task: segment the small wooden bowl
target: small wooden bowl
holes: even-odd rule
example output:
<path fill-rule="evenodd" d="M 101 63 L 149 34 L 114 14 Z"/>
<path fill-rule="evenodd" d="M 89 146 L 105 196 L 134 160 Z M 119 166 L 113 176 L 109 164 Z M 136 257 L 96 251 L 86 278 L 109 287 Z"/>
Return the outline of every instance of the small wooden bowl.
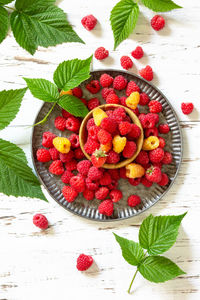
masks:
<path fill-rule="evenodd" d="M 98 107 L 105 111 L 120 107 L 124 108 L 124 109 L 131 119 L 133 123 L 137 125 L 141 130 L 141 134 L 139 138 L 137 139 L 136 143 L 137 147 L 137 151 L 135 153 L 132 157 L 119 162 L 120 163 L 114 164 L 104 164 L 103 167 L 107 169 L 115 169 L 124 167 L 132 162 L 138 155 L 141 150 L 143 143 L 144 137 L 143 133 L 143 129 L 140 122 L 138 118 L 129 108 L 116 104 L 105 104 Z M 89 112 L 82 122 L 79 133 L 80 146 L 84 154 L 87 158 L 87 159 L 91 160 L 91 156 L 87 154 L 84 149 L 84 146 L 86 142 L 87 135 L 86 130 L 87 132 L 86 125 L 87 123 L 90 118 L 92 118 L 94 109 L 93 110 Z"/>

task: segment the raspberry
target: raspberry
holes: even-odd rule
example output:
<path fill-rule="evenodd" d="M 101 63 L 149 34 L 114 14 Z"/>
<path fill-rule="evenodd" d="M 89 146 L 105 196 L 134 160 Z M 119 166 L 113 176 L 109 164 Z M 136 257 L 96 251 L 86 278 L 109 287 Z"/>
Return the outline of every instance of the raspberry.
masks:
<path fill-rule="evenodd" d="M 74 132 L 78 132 L 78 131 L 80 127 L 80 123 L 79 119 L 73 116 L 71 117 L 69 117 L 66 121 L 66 129 Z"/>
<path fill-rule="evenodd" d="M 130 81 L 127 85 L 126 92 L 126 96 L 131 96 L 129 95 L 133 92 L 137 92 L 135 91 L 140 92 L 140 89 L 134 81 Z"/>
<path fill-rule="evenodd" d="M 147 169 L 145 174 L 146 178 L 147 179 L 152 182 L 158 182 L 160 181 L 162 176 L 161 169 L 159 167 L 155 166 L 151 166 L 151 167 Z"/>
<path fill-rule="evenodd" d="M 157 148 L 153 150 L 149 151 L 149 158 L 152 163 L 157 163 L 161 162 L 164 157 L 164 151 L 163 149 L 158 147 L 159 148 Z"/>
<path fill-rule="evenodd" d="M 109 169 L 108 171 L 111 176 L 111 178 L 117 181 L 120 179 L 120 175 L 118 169 Z"/>
<path fill-rule="evenodd" d="M 102 87 L 109 87 L 113 82 L 113 77 L 108 74 L 104 73 L 106 74 L 102 74 L 100 78 L 100 83 Z"/>
<path fill-rule="evenodd" d="M 80 254 L 78 258 L 77 259 L 77 263 L 76 268 L 80 271 L 84 271 L 88 269 L 89 269 L 93 262 L 93 258 L 91 256 L 83 254 Z"/>
<path fill-rule="evenodd" d="M 125 167 L 123 167 L 119 169 L 119 172 L 120 178 L 126 179 L 127 178 L 126 175 L 126 171 Z"/>
<path fill-rule="evenodd" d="M 110 93 L 114 93 L 114 89 L 112 88 L 103 88 L 101 92 L 102 97 L 105 101 L 107 97 Z"/>
<path fill-rule="evenodd" d="M 72 188 L 74 188 L 78 193 L 79 191 L 79 193 L 84 191 L 85 187 L 85 182 L 82 176 L 73 176 L 70 180 L 70 184 Z"/>
<path fill-rule="evenodd" d="M 87 141 L 84 146 L 84 150 L 89 154 L 91 155 L 96 149 L 99 149 L 100 145 L 97 141 L 91 139 L 87 139 Z"/>
<path fill-rule="evenodd" d="M 146 151 L 142 150 L 141 150 L 136 159 L 136 162 L 141 165 L 143 165 L 143 166 L 148 164 L 149 163 L 149 159 L 148 154 Z"/>
<path fill-rule="evenodd" d="M 71 160 L 71 161 L 65 164 L 66 171 L 67 170 L 72 171 L 77 170 L 77 161 L 74 159 Z"/>
<path fill-rule="evenodd" d="M 99 81 L 97 80 L 92 80 L 91 82 L 86 85 L 86 88 L 90 93 L 95 94 L 99 92 L 101 87 L 100 86 Z"/>
<path fill-rule="evenodd" d="M 61 181 L 66 184 L 69 184 L 70 180 L 74 175 L 71 171 L 66 170 L 66 172 L 65 170 L 61 177 Z"/>
<path fill-rule="evenodd" d="M 121 191 L 116 189 L 115 189 L 111 191 L 109 197 L 110 195 L 110 199 L 114 202 L 119 202 L 122 198 L 123 196 Z"/>
<path fill-rule="evenodd" d="M 56 136 L 56 135 L 50 132 L 44 132 L 43 134 L 42 141 L 42 145 L 47 148 L 52 148 L 53 146 L 53 140 Z"/>
<path fill-rule="evenodd" d="M 83 197 L 88 201 L 89 201 L 93 200 L 95 195 L 94 191 L 87 189 L 86 188 L 83 192 Z"/>
<path fill-rule="evenodd" d="M 73 187 L 69 186 L 64 186 L 62 190 L 62 193 L 67 202 L 73 202 L 78 195 L 78 193 Z"/>
<path fill-rule="evenodd" d="M 57 160 L 53 161 L 49 167 L 49 172 L 56 175 L 60 175 L 64 173 L 64 169 L 63 164 L 60 160 Z"/>
<path fill-rule="evenodd" d="M 72 92 L 74 96 L 78 98 L 82 98 L 83 94 L 83 92 L 81 88 L 80 87 L 76 87 L 72 89 Z"/>
<path fill-rule="evenodd" d="M 126 135 L 130 132 L 132 128 L 132 124 L 130 122 L 124 121 L 125 122 L 121 122 L 118 127 L 121 135 Z"/>
<path fill-rule="evenodd" d="M 106 98 L 106 103 L 109 104 L 119 104 L 119 97 L 114 93 L 109 93 L 107 97 Z"/>
<path fill-rule="evenodd" d="M 102 167 L 106 161 L 107 159 L 107 155 L 101 148 L 97 150 L 94 150 L 96 151 L 92 154 L 91 159 L 91 161 L 93 165 L 94 166 L 98 168 Z"/>
<path fill-rule="evenodd" d="M 162 105 L 159 101 L 155 100 L 151 100 L 148 105 L 149 107 L 150 112 L 153 113 L 160 113 L 162 110 Z"/>
<path fill-rule="evenodd" d="M 120 58 L 120 62 L 123 69 L 127 70 L 133 67 L 133 63 L 131 59 L 129 59 L 131 58 L 127 56 L 123 56 Z"/>
<path fill-rule="evenodd" d="M 152 127 L 154 128 L 149 128 L 145 129 L 145 137 L 154 136 L 158 136 L 158 131 L 157 127 Z"/>
<path fill-rule="evenodd" d="M 184 114 L 188 115 L 188 114 L 192 113 L 192 112 L 194 108 L 194 107 L 193 103 L 189 102 L 191 103 L 182 103 L 181 105 L 181 109 L 183 113 Z"/>
<path fill-rule="evenodd" d="M 89 110 L 92 110 L 100 105 L 99 99 L 97 98 L 92 98 L 88 101 L 87 106 Z"/>
<path fill-rule="evenodd" d="M 72 116 L 72 114 L 71 114 L 65 110 L 63 108 L 62 111 L 62 115 L 66 120 L 67 118 Z"/>
<path fill-rule="evenodd" d="M 111 149 L 108 153 L 107 162 L 109 164 L 115 164 L 119 162 L 120 158 L 119 154 L 112 150 Z"/>
<path fill-rule="evenodd" d="M 122 90 L 126 88 L 127 84 L 127 80 L 124 76 L 120 75 L 119 75 L 115 77 L 113 83 L 113 85 L 114 89 L 118 90 Z"/>
<path fill-rule="evenodd" d="M 91 179 L 86 178 L 85 185 L 86 183 L 86 188 L 89 190 L 96 191 L 98 189 L 99 185 L 99 183 L 95 181 L 89 180 Z"/>
<path fill-rule="evenodd" d="M 105 153 L 109 152 L 112 148 L 112 141 L 110 141 L 110 142 L 104 145 L 102 143 L 100 146 L 101 150 L 105 152 Z"/>
<path fill-rule="evenodd" d="M 123 96 L 119 98 L 120 104 L 126 107 L 127 105 L 126 106 L 126 101 L 127 97 Z"/>
<path fill-rule="evenodd" d="M 138 46 L 135 48 L 136 49 L 132 51 L 131 54 L 135 59 L 141 59 L 143 57 L 144 53 L 142 47 Z"/>
<path fill-rule="evenodd" d="M 161 162 L 163 164 L 171 164 L 173 157 L 172 159 L 172 154 L 170 152 L 166 151 L 165 153 L 164 151 L 164 156 Z"/>
<path fill-rule="evenodd" d="M 169 124 L 160 124 L 158 127 L 159 133 L 163 134 L 167 134 L 170 130 L 170 129 L 168 125 Z"/>
<path fill-rule="evenodd" d="M 71 143 L 71 147 L 74 148 L 79 148 L 80 144 L 79 139 L 79 135 L 75 134 L 72 134 L 69 138 L 69 139 Z"/>
<path fill-rule="evenodd" d="M 156 125 L 159 121 L 159 115 L 156 113 L 148 113 L 148 115 L 150 115 L 154 117 Z"/>
<path fill-rule="evenodd" d="M 100 127 L 108 132 L 112 134 L 113 133 L 116 131 L 117 127 L 117 122 L 109 117 L 108 118 L 104 118 L 101 122 Z"/>
<path fill-rule="evenodd" d="M 149 81 L 153 80 L 153 72 L 152 68 L 148 65 L 146 67 L 141 69 L 139 72 L 140 76 L 147 80 L 148 81 Z"/>
<path fill-rule="evenodd" d="M 126 176 L 129 178 L 137 178 L 141 177 L 145 174 L 145 170 L 141 165 L 134 163 L 130 163 L 132 164 L 128 164 L 126 167 Z"/>
<path fill-rule="evenodd" d="M 155 120 L 154 116 L 153 116 L 150 114 L 146 114 L 140 121 L 142 125 L 143 128 L 151 128 L 155 127 Z"/>
<path fill-rule="evenodd" d="M 130 197 L 129 195 L 127 202 L 130 207 L 134 207 L 140 204 L 141 202 L 141 198 L 137 195 L 131 195 Z"/>
<path fill-rule="evenodd" d="M 88 179 L 92 180 L 90 181 L 95 181 L 101 179 L 103 177 L 103 173 L 102 170 L 93 166 L 89 169 L 88 174 Z"/>
<path fill-rule="evenodd" d="M 126 117 L 126 113 L 123 107 L 120 107 L 116 109 L 113 111 L 112 117 L 115 121 L 119 122 L 123 121 Z"/>
<path fill-rule="evenodd" d="M 128 135 L 128 138 L 138 139 L 139 138 L 141 134 L 141 130 L 140 127 L 135 124 L 132 124 L 131 127 L 132 127 L 131 130 Z"/>
<path fill-rule="evenodd" d="M 64 137 L 57 137 L 53 139 L 53 144 L 54 146 L 59 152 L 64 153 L 68 153 L 70 150 L 71 144 L 69 140 L 70 139 L 68 139 Z"/>
<path fill-rule="evenodd" d="M 117 189 L 118 183 L 116 180 L 112 179 L 112 181 L 110 185 L 108 185 L 109 190 Z"/>
<path fill-rule="evenodd" d="M 59 158 L 59 151 L 55 148 L 50 148 L 49 151 L 50 155 L 52 160 L 58 160 Z"/>
<path fill-rule="evenodd" d="M 92 15 L 88 15 L 82 18 L 81 22 L 83 26 L 86 30 L 90 31 L 95 27 L 97 23 L 97 19 L 91 14 Z"/>
<path fill-rule="evenodd" d="M 153 182 L 149 181 L 146 177 L 142 177 L 141 180 L 141 182 L 145 187 L 150 188 L 152 186 Z"/>
<path fill-rule="evenodd" d="M 76 150 L 75 148 L 74 154 L 75 158 L 79 160 L 84 158 L 85 156 L 81 149 L 82 148 L 77 148 Z"/>
<path fill-rule="evenodd" d="M 112 201 L 108 199 L 103 201 L 102 201 L 98 208 L 99 213 L 107 216 L 111 216 L 113 214 L 114 206 Z"/>
<path fill-rule="evenodd" d="M 43 162 L 47 162 L 51 160 L 51 156 L 48 150 L 46 149 L 40 148 L 42 149 L 38 149 L 36 153 L 37 159 L 38 161 Z"/>
<path fill-rule="evenodd" d="M 158 15 L 155 15 L 151 20 L 151 25 L 154 30 L 158 31 L 164 28 L 165 24 L 165 20 L 162 16 Z"/>
<path fill-rule="evenodd" d="M 105 111 L 100 108 L 95 108 L 93 112 L 93 116 L 94 120 L 96 126 L 100 126 L 101 122 L 104 118 L 108 117 L 108 116 Z"/>
<path fill-rule="evenodd" d="M 143 105 L 143 106 L 148 104 L 150 100 L 148 95 L 146 93 L 142 93 L 141 92 L 140 97 L 139 105 Z"/>
<path fill-rule="evenodd" d="M 84 160 L 80 161 L 77 165 L 77 169 L 80 174 L 84 176 L 87 176 L 89 170 L 92 165 L 90 161 L 88 160 Z"/>
<path fill-rule="evenodd" d="M 160 148 L 164 148 L 166 144 L 165 140 L 163 139 L 165 138 L 159 137 L 158 136 L 159 142 L 159 146 Z"/>
<path fill-rule="evenodd" d="M 136 109 L 132 109 L 132 110 L 138 117 L 140 114 L 138 107 Z"/>
<path fill-rule="evenodd" d="M 100 47 L 96 49 L 94 55 L 97 60 L 102 60 L 108 57 L 109 53 L 110 52 L 103 47 Z"/>
<path fill-rule="evenodd" d="M 138 104 L 140 100 L 140 94 L 138 92 L 134 92 L 132 93 L 131 93 L 129 97 L 126 99 L 126 103 L 127 107 L 131 108 L 132 109 L 136 109 Z"/>
<path fill-rule="evenodd" d="M 109 189 L 106 187 L 100 187 L 95 193 L 95 195 L 96 199 L 100 200 L 104 200 L 107 196 L 109 192 Z"/>
<path fill-rule="evenodd" d="M 90 127 L 88 131 L 88 139 L 92 139 L 93 140 L 98 141 L 98 139 L 97 135 L 100 129 L 98 126 L 94 125 L 95 126 Z"/>
<path fill-rule="evenodd" d="M 48 227 L 48 221 L 46 217 L 44 215 L 40 214 L 37 214 L 33 216 L 33 224 L 41 229 L 47 229 Z"/>
<path fill-rule="evenodd" d="M 73 150 L 72 152 L 71 150 L 67 153 L 60 153 L 59 156 L 60 160 L 64 163 L 70 162 L 74 156 Z"/>
<path fill-rule="evenodd" d="M 158 185 L 162 186 L 166 186 L 169 182 L 169 179 L 167 175 L 168 174 L 162 173 L 162 177 L 160 181 L 159 180 Z"/>
<path fill-rule="evenodd" d="M 134 178 L 129 178 L 128 180 L 130 184 L 134 186 L 138 186 L 140 184 L 141 180 L 141 178 L 137 178 L 133 179 Z"/>
<path fill-rule="evenodd" d="M 54 120 L 54 124 L 55 126 L 58 130 L 63 131 L 66 129 L 66 119 L 60 116 L 56 117 L 56 119 Z"/>
<path fill-rule="evenodd" d="M 84 98 L 80 98 L 80 100 L 86 107 L 87 105 L 87 100 Z"/>
<path fill-rule="evenodd" d="M 116 135 L 113 139 L 113 150 L 117 153 L 121 153 L 124 149 L 127 141 L 126 137 L 122 137 L 118 135 Z"/>
<path fill-rule="evenodd" d="M 123 154 L 123 157 L 127 158 L 131 158 L 135 153 L 137 149 L 137 147 L 135 143 L 136 142 L 131 141 L 127 141 L 122 154 Z"/>
<path fill-rule="evenodd" d="M 92 118 L 90 119 L 89 119 L 86 126 L 86 127 L 88 131 L 90 127 L 95 126 L 95 123 L 93 118 Z"/>
<path fill-rule="evenodd" d="M 154 136 L 149 136 L 148 138 L 144 139 L 143 145 L 142 148 L 144 150 L 151 150 L 156 149 L 159 145 L 159 141 L 158 137 Z"/>
<path fill-rule="evenodd" d="M 112 142 L 112 137 L 110 133 L 103 129 L 100 129 L 97 135 L 98 137 L 99 142 L 104 145 L 110 142 L 111 140 Z"/>

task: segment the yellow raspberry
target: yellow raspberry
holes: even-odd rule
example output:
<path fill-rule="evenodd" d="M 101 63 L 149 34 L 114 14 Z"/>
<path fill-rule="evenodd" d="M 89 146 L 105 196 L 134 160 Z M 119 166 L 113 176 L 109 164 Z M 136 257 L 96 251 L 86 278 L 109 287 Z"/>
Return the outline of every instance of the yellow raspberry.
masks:
<path fill-rule="evenodd" d="M 116 135 L 113 139 L 113 150 L 117 153 L 121 153 L 123 150 L 126 144 L 127 139 L 125 138 L 127 137 L 122 137 L 118 135 Z"/>
<path fill-rule="evenodd" d="M 96 126 L 100 126 L 101 122 L 104 118 L 108 117 L 106 113 L 101 108 L 97 108 L 93 111 L 93 115 L 94 121 Z"/>
<path fill-rule="evenodd" d="M 143 145 L 142 148 L 144 150 L 152 150 L 157 148 L 158 146 L 159 148 L 159 141 L 158 137 L 154 136 L 149 136 L 148 138 L 144 139 Z"/>
<path fill-rule="evenodd" d="M 106 144 L 105 145 L 101 144 L 100 147 L 102 150 L 103 151 L 107 152 L 112 149 L 112 141 L 111 141 Z"/>
<path fill-rule="evenodd" d="M 128 98 L 126 100 L 126 104 L 129 108 L 134 109 L 136 109 L 138 104 L 140 100 L 140 96 L 139 92 L 132 92 Z"/>
<path fill-rule="evenodd" d="M 135 163 L 130 163 L 132 164 L 128 164 L 126 167 L 126 176 L 129 178 L 138 178 L 142 177 L 145 173 L 145 169 L 140 165 Z"/>
<path fill-rule="evenodd" d="M 68 153 L 70 151 L 71 143 L 72 142 L 68 141 L 70 140 L 64 137 L 57 137 L 53 139 L 53 144 L 54 146 L 59 152 L 64 153 Z"/>
<path fill-rule="evenodd" d="M 60 96 L 67 95 L 73 95 L 72 90 L 68 90 L 68 91 L 61 90 L 60 95 Z"/>

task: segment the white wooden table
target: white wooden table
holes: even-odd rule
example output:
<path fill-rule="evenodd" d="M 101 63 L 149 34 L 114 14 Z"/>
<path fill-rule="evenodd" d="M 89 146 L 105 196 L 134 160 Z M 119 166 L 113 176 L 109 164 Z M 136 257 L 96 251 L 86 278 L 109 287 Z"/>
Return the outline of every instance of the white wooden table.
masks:
<path fill-rule="evenodd" d="M 99 223 L 85 220 L 67 212 L 51 199 L 47 195 L 49 203 L 34 199 L 9 197 L 0 194 L 0 299 L 18 300 L 37 299 L 90 299 L 94 298 L 115 299 L 144 299 L 150 296 L 150 299 L 177 299 L 200 299 L 200 243 L 199 230 L 200 208 L 199 194 L 200 156 L 200 124 L 199 120 L 200 86 L 200 66 L 199 62 L 200 50 L 200 29 L 199 25 L 200 7 L 200 1 L 176 0 L 184 9 L 166 13 L 166 27 L 159 33 L 153 31 L 149 24 L 150 19 L 154 13 L 142 7 L 142 13 L 135 31 L 130 38 L 121 44 L 115 52 L 113 50 L 113 40 L 109 22 L 109 12 L 117 1 L 72 0 L 74 1 L 62 1 L 60 5 L 68 14 L 68 18 L 86 44 L 65 44 L 52 48 L 46 49 L 40 48 L 33 57 L 17 45 L 11 33 L 0 46 L 0 90 L 25 87 L 22 77 L 39 77 L 52 80 L 52 74 L 58 63 L 64 60 L 74 58 L 86 58 L 99 46 L 105 46 L 110 52 L 110 57 L 103 62 L 93 61 L 93 69 L 113 68 L 121 69 L 119 61 L 121 55 L 129 55 L 136 45 L 141 45 L 145 52 L 144 58 L 136 63 L 132 71 L 135 72 L 144 65 L 150 64 L 156 73 L 153 82 L 168 97 L 178 114 L 183 132 L 184 150 L 183 161 L 180 172 L 173 187 L 165 197 L 145 213 L 123 222 Z M 134 283 L 134 294 L 129 296 L 126 291 L 135 270 L 123 260 L 120 250 L 114 239 L 112 231 L 131 239 L 137 240 L 139 226 L 144 218 L 150 214 L 178 214 L 189 211 L 183 222 L 176 244 L 166 255 L 177 263 L 188 274 L 163 284 L 157 284 L 150 283 L 138 275 Z M 41 101 L 34 99 L 27 91 L 23 104 L 17 117 L 8 128 L 0 132 L 1 137 L 16 143 L 25 150 L 30 164 L 32 166 L 29 141 L 31 130 L 27 126 L 32 124 L 38 111 L 42 105 Z M 96 264 L 84 274 L 76 270 L 76 258 L 81 253 L 90 254 L 94 257 Z M 49 229 L 42 232 L 32 224 L 32 216 L 38 212 L 46 215 L 50 223 Z M 80 23 L 81 17 L 91 13 L 98 18 L 99 22 L 94 31 L 90 32 L 86 31 Z M 189 117 L 181 114 L 180 105 L 182 101 L 192 101 L 197 108 Z"/>

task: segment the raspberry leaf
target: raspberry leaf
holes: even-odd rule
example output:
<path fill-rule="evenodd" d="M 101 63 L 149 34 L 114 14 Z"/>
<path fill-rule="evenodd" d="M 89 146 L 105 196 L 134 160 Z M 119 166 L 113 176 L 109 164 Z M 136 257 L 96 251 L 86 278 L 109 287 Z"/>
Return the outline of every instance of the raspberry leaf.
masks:
<path fill-rule="evenodd" d="M 76 59 L 65 61 L 64 61 L 58 65 L 57 69 L 55 70 L 53 78 L 55 83 L 58 87 L 60 89 L 67 91 L 76 87 L 82 82 L 90 77 L 90 66 L 92 58 L 92 56 L 90 56 L 90 57 L 84 60 Z"/>
<path fill-rule="evenodd" d="M 1 192 L 7 195 L 12 195 L 16 197 L 20 197 L 24 196 L 34 198 L 38 198 L 47 201 L 45 197 L 42 192 L 40 184 L 37 178 L 33 173 L 31 169 L 28 165 L 24 152 L 18 147 L 14 144 L 4 140 L 0 138 L 0 179 L 1 177 L 0 184 L 0 192 Z"/>
<path fill-rule="evenodd" d="M 139 265 L 144 258 L 144 253 L 142 248 L 139 244 L 135 242 L 119 236 L 117 234 L 113 233 L 117 242 L 118 242 L 120 246 L 122 251 L 122 255 L 127 262 L 132 265 L 137 266 Z"/>
<path fill-rule="evenodd" d="M 86 106 L 82 103 L 80 99 L 74 96 L 70 95 L 65 95 L 60 98 L 58 103 L 59 105 L 60 106 L 73 115 L 77 117 L 81 117 L 84 118 L 88 113 L 89 112 Z"/>
<path fill-rule="evenodd" d="M 13 0 L 0 0 L 0 5 L 5 5 L 9 3 L 13 2 Z"/>
<path fill-rule="evenodd" d="M 4 40 L 7 34 L 9 26 L 9 20 L 8 13 L 6 9 L 4 7 L 0 6 L 0 43 Z"/>
<path fill-rule="evenodd" d="M 161 256 L 149 256 L 145 258 L 145 259 L 138 267 L 138 269 L 142 276 L 148 280 L 155 283 L 164 282 L 172 279 L 178 276 L 185 274 L 185 272 L 180 269 L 176 264 L 169 259 L 165 257 Z"/>
<path fill-rule="evenodd" d="M 185 212 L 184 214 L 176 216 L 158 216 L 154 217 L 151 215 L 143 221 L 140 227 L 139 234 L 139 242 L 142 247 L 148 251 L 149 255 L 155 255 L 163 253 L 169 249 L 175 242 L 178 234 L 178 230 L 182 220 L 186 214 Z"/>
<path fill-rule="evenodd" d="M 0 130 L 4 129 L 7 125 L 8 126 L 10 122 L 14 119 L 19 110 L 23 97 L 27 89 L 28 88 L 22 88 L 24 89 L 8 90 L 4 90 L 0 92 Z"/>
<path fill-rule="evenodd" d="M 156 12 L 163 12 L 170 11 L 174 9 L 182 8 L 182 7 L 176 4 L 171 0 L 142 0 L 142 3 L 147 7 L 152 10 Z"/>
<path fill-rule="evenodd" d="M 121 0 L 121 1 L 117 3 L 114 7 L 111 12 L 110 18 L 112 30 L 114 35 L 114 49 L 116 49 L 119 44 L 129 36 L 132 32 L 136 25 L 139 13 L 139 6 L 131 0 Z"/>
<path fill-rule="evenodd" d="M 31 92 L 33 96 L 37 98 L 46 102 L 53 102 L 57 101 L 59 97 L 59 93 L 57 88 L 56 85 L 45 79 L 36 79 L 24 78 L 25 82 L 26 80 L 27 85 Z"/>

